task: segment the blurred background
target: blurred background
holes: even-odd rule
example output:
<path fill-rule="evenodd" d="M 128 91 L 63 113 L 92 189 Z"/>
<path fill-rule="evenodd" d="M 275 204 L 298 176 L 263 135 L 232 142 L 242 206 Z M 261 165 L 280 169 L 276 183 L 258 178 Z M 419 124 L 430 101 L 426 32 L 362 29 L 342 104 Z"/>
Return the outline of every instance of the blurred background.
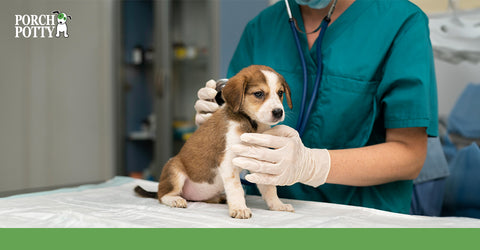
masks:
<path fill-rule="evenodd" d="M 104 181 L 118 175 L 156 180 L 163 164 L 178 151 L 182 144 L 195 129 L 193 105 L 197 98 L 196 91 L 210 79 L 225 78 L 228 64 L 246 23 L 274 1 L 261 0 L 87 0 L 13 0 L 0 2 L 0 191 L 3 195 Z M 442 135 L 449 136 L 448 119 L 458 100 L 467 87 L 480 82 L 480 0 L 411 0 L 429 15 L 431 21 L 432 43 L 435 47 L 435 62 L 438 86 L 440 122 L 443 126 Z M 54 10 L 72 17 L 67 22 L 69 37 L 15 37 L 16 15 L 50 15 Z M 458 132 L 460 139 L 467 139 L 463 146 L 454 145 L 455 152 L 475 141 L 476 137 Z"/>

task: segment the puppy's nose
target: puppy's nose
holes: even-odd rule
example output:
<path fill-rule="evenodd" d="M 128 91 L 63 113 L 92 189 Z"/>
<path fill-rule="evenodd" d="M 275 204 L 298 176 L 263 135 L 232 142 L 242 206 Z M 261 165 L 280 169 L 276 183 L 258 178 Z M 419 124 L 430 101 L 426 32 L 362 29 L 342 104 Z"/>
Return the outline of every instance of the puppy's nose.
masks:
<path fill-rule="evenodd" d="M 274 109 L 272 112 L 273 117 L 279 119 L 277 118 L 281 118 L 283 114 L 283 110 L 279 108 L 278 109 Z"/>

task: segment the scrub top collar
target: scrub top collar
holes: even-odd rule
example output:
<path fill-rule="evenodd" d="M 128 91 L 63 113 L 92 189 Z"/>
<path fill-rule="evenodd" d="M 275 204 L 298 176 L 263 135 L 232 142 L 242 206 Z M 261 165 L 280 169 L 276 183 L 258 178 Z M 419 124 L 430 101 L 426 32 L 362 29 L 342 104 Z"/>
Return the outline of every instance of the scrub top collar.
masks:
<path fill-rule="evenodd" d="M 376 0 L 356 0 L 347 10 L 332 23 L 330 23 L 328 28 L 325 33 L 322 43 L 322 50 L 328 48 L 330 44 L 334 42 L 334 40 L 341 36 L 349 27 L 353 26 L 356 20 L 364 13 L 366 9 L 373 5 Z M 305 31 L 305 28 L 299 5 L 293 0 L 289 0 L 289 2 L 293 16 L 296 20 L 299 28 Z M 309 52 L 311 58 L 316 58 L 316 45 L 317 41 L 316 40 L 312 48 Z M 307 43 L 307 39 L 305 34 L 299 32 L 299 36 L 302 43 Z"/>

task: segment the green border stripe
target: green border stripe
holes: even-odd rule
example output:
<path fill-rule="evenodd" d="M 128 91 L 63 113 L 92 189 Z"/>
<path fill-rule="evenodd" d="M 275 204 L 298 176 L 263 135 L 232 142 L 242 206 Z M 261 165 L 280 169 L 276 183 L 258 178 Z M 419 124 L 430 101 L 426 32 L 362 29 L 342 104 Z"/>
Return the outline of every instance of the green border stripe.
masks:
<path fill-rule="evenodd" d="M 140 249 L 141 247 L 159 249 L 171 248 L 180 249 L 228 249 L 285 249 L 300 250 L 313 248 L 324 249 L 417 249 L 421 247 L 427 249 L 458 249 L 463 246 L 469 248 L 477 246 L 480 235 L 480 229 L 0 229 L 0 236 L 2 243 L 2 249 L 56 249 Z"/>

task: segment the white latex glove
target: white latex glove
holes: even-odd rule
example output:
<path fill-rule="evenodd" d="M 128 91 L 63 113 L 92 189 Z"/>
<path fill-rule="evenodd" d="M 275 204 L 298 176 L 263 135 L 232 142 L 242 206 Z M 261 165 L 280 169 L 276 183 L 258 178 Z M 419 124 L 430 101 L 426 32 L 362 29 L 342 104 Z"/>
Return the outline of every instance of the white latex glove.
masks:
<path fill-rule="evenodd" d="M 197 93 L 199 100 L 196 101 L 194 107 L 196 111 L 195 122 L 198 127 L 205 122 L 215 111 L 219 109 L 219 105 L 215 101 L 215 97 L 217 93 L 216 88 L 216 80 L 209 80 L 206 84 L 206 86 L 200 89 Z"/>
<path fill-rule="evenodd" d="M 232 151 L 238 155 L 232 161 L 234 165 L 244 169 L 250 170 L 252 173 L 245 177 L 248 181 L 259 184 L 274 185 L 280 186 L 293 184 L 299 182 L 316 187 L 325 183 L 330 169 L 330 157 L 329 152 L 325 149 L 311 149 L 304 146 L 297 131 L 285 125 L 279 125 L 261 134 L 253 133 L 246 133 L 240 136 L 242 144 L 232 146 Z"/>

